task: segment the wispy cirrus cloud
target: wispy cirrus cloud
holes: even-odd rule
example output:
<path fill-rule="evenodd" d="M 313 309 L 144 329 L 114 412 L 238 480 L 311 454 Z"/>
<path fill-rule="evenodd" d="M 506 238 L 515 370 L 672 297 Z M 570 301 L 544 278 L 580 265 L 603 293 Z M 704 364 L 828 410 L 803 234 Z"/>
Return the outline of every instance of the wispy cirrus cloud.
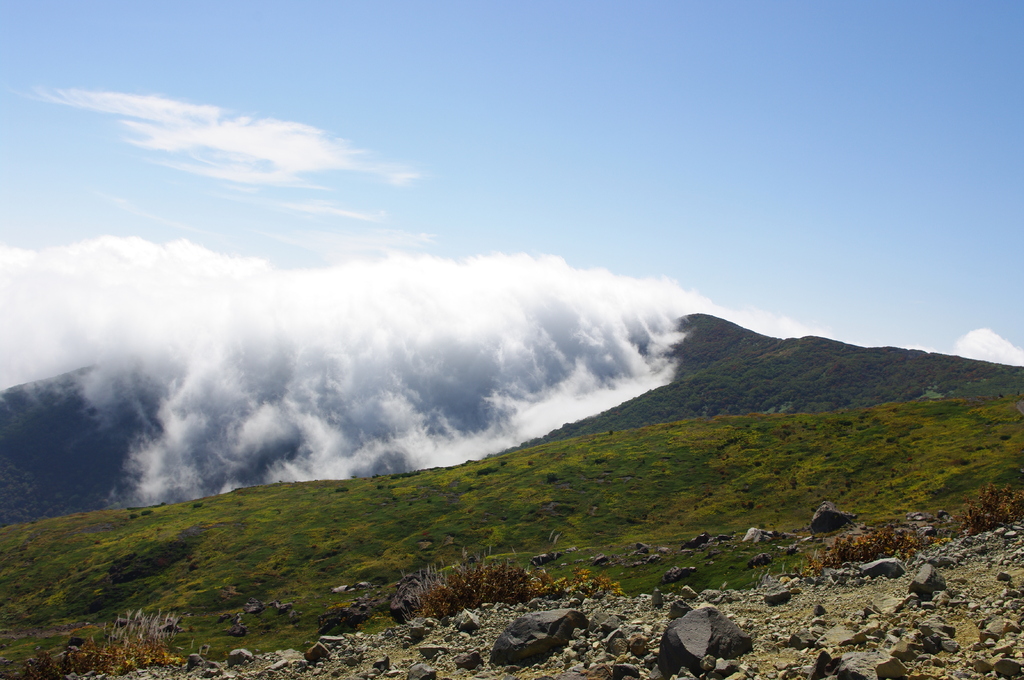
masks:
<path fill-rule="evenodd" d="M 135 134 L 127 140 L 138 147 L 168 154 L 161 162 L 177 169 L 242 185 L 291 186 L 312 186 L 305 176 L 318 172 L 341 170 L 374 175 L 396 185 L 406 184 L 420 176 L 415 170 L 402 165 L 374 160 L 368 151 L 355 148 L 349 142 L 310 125 L 291 121 L 235 115 L 217 106 L 192 104 L 157 95 L 138 95 L 118 92 L 59 89 L 52 91 L 37 91 L 38 95 L 49 101 L 82 109 L 123 116 L 122 123 Z"/>
<path fill-rule="evenodd" d="M 353 219 L 370 222 L 382 222 L 386 217 L 386 213 L 382 211 L 371 213 L 355 211 L 339 207 L 333 202 L 321 200 L 299 202 L 281 202 L 276 204 L 278 207 L 297 212 L 310 215 L 343 217 Z"/>

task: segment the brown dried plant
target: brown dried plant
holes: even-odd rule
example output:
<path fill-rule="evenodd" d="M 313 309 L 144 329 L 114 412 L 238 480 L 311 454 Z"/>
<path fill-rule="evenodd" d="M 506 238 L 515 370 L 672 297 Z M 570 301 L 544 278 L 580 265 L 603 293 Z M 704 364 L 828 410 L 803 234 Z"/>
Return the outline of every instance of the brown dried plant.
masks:
<path fill-rule="evenodd" d="M 67 675 L 73 673 L 81 676 L 93 670 L 96 674 L 124 675 L 138 669 L 153 666 L 180 665 L 183 661 L 182 657 L 171 653 L 168 646 L 170 640 L 178 630 L 179 617 L 162 613 L 146 615 L 140 610 L 117 619 L 113 626 L 105 627 L 106 641 L 102 646 L 90 639 L 77 648 L 71 647 L 55 657 L 44 651 L 25 663 L 19 676 L 20 680 L 62 680 Z"/>
<path fill-rule="evenodd" d="M 1014 490 L 1008 485 L 999 490 L 993 483 L 981 488 L 975 498 L 965 497 L 963 510 L 956 518 L 967 533 L 971 535 L 991 530 L 1002 524 L 1007 524 L 1024 519 L 1024 490 Z"/>
<path fill-rule="evenodd" d="M 528 601 L 536 597 L 555 596 L 567 593 L 593 594 L 600 590 L 622 594 L 619 584 L 603 576 L 592 577 L 586 569 L 575 569 L 572 577 L 555 579 L 543 570 L 531 571 L 509 562 L 478 563 L 459 565 L 445 572 L 437 573 L 420 595 L 420 605 L 416 613 L 425 616 L 451 616 L 465 609 L 474 609 L 485 603 L 499 603 L 516 604 Z"/>
<path fill-rule="evenodd" d="M 865 562 L 884 557 L 893 557 L 907 559 L 928 545 L 929 540 L 913 531 L 896 529 L 892 527 L 884 527 L 864 535 L 853 537 L 839 536 L 832 545 L 809 556 L 807 563 L 807 571 L 811 573 L 819 573 L 825 568 L 839 568 L 847 562 Z"/>

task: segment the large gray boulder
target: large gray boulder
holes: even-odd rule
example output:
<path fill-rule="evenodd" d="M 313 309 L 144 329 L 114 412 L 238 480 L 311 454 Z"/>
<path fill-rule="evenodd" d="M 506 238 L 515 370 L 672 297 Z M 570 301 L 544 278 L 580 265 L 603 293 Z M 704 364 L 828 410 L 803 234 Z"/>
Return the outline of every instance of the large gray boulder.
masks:
<path fill-rule="evenodd" d="M 577 628 L 587 628 L 588 622 L 582 612 L 570 609 L 554 610 L 530 613 L 515 620 L 496 639 L 490 654 L 490 664 L 495 665 L 511 665 L 523 659 L 544 653 L 552 649 L 566 645 L 571 638 L 573 630 Z"/>
<path fill-rule="evenodd" d="M 846 525 L 851 523 L 856 516 L 854 514 L 840 511 L 832 501 L 824 501 L 815 512 L 811 520 L 810 529 L 812 533 L 827 533 L 838 529 Z"/>
<path fill-rule="evenodd" d="M 696 609 L 670 623 L 662 637 L 658 655 L 658 668 L 665 679 L 677 674 L 683 668 L 698 677 L 704 672 L 700 664 L 705 656 L 710 655 L 717 659 L 735 659 L 752 649 L 751 637 L 737 626 L 716 608 L 708 606 Z"/>

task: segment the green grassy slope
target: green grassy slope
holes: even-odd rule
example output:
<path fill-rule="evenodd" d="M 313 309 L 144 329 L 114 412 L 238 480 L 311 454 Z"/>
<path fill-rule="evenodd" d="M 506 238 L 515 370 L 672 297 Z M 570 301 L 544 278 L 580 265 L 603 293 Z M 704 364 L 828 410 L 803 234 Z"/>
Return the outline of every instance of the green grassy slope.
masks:
<path fill-rule="evenodd" d="M 927 398 L 1013 395 L 1024 392 L 1024 368 L 897 348 L 864 348 L 816 337 L 782 340 L 761 335 L 713 316 L 696 314 L 681 319 L 681 328 L 688 335 L 674 350 L 680 365 L 673 382 L 592 417 L 562 427 L 523 445 L 528 446 L 589 434 L 632 428 L 695 417 L 760 412 L 821 412 Z"/>
<path fill-rule="evenodd" d="M 819 501 L 830 498 L 870 523 L 895 518 L 910 510 L 958 507 L 963 495 L 989 482 L 1018 484 L 1024 456 L 1024 419 L 1011 398 L 894 404 L 839 413 L 732 416 L 672 423 L 557 442 L 455 467 L 366 479 L 283 484 L 247 488 L 199 501 L 139 510 L 105 510 L 0 527 L 0 628 L 20 628 L 86 620 L 105 620 L 131 606 L 206 614 L 238 610 L 248 597 L 294 601 L 299 609 L 316 614 L 333 601 L 328 587 L 365 580 L 383 584 L 424 565 L 457 562 L 465 552 L 517 553 L 521 559 L 550 548 L 552 533 L 562 534 L 558 546 L 614 546 L 637 540 L 672 545 L 701 531 L 742 530 L 752 525 L 789 530 L 805 526 Z M 669 562 L 644 571 L 612 570 L 633 591 L 650 588 Z M 721 573 L 700 567 L 694 586 L 720 585 Z M 748 582 L 752 574 L 737 567 L 733 585 Z M 314 622 L 307 616 L 300 637 L 309 635 Z"/>

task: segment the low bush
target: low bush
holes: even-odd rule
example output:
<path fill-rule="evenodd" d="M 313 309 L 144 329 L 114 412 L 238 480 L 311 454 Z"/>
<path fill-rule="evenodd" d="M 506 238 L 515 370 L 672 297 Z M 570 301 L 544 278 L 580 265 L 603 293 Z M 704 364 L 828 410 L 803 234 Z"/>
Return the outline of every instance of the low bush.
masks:
<path fill-rule="evenodd" d="M 855 537 L 838 537 L 832 545 L 808 557 L 808 571 L 812 573 L 820 573 L 823 568 L 839 568 L 847 562 L 867 562 L 883 557 L 893 557 L 907 559 L 928 545 L 929 540 L 910 530 L 899 530 L 888 526 L 864 535 Z"/>
<path fill-rule="evenodd" d="M 976 497 L 965 497 L 963 510 L 956 518 L 967 533 L 971 535 L 991 530 L 1002 524 L 1007 524 L 1024 519 L 1024 490 L 1014 490 L 1008 485 L 999 490 L 993 483 L 981 488 Z"/>
<path fill-rule="evenodd" d="M 419 615 L 436 617 L 453 615 L 464 609 L 474 609 L 485 603 L 499 603 L 516 604 L 526 602 L 536 597 L 558 596 L 573 592 L 587 597 L 601 590 L 622 595 L 619 584 L 604 576 L 592 576 L 587 569 L 575 569 L 572 576 L 554 579 L 546 571 L 540 570 L 531 571 L 509 562 L 491 562 L 459 565 L 443 573 L 436 573 L 420 595 Z"/>
<path fill-rule="evenodd" d="M 588 569 L 578 567 L 573 569 L 572 577 L 566 577 L 550 580 L 544 589 L 543 595 L 561 596 L 567 594 L 577 594 L 588 597 L 602 591 L 615 595 L 624 595 L 620 584 L 603 575 L 594 576 Z"/>
<path fill-rule="evenodd" d="M 65 676 L 73 673 L 81 676 L 89 673 L 111 675 L 124 675 L 138 669 L 154 666 L 181 665 L 183 658 L 170 652 L 168 644 L 177 631 L 179 618 L 168 614 L 145 615 L 140 610 L 116 621 L 106 632 L 104 645 L 99 645 L 93 640 L 87 640 L 78 648 L 71 647 L 55 657 L 44 651 L 25 663 L 20 674 L 12 676 L 21 680 L 64 680 Z"/>

